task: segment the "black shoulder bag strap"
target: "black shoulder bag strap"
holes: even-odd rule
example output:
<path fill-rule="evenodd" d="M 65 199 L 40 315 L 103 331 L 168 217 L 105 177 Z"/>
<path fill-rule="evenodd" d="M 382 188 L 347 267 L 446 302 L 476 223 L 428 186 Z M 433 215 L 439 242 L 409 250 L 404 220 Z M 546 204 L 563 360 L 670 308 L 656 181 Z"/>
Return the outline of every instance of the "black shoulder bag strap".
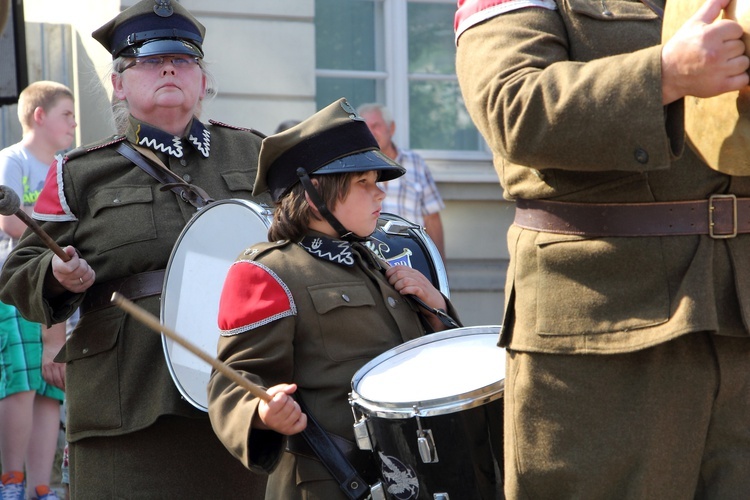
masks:
<path fill-rule="evenodd" d="M 370 486 L 360 475 L 322 427 L 318 423 L 298 395 L 294 395 L 301 409 L 307 416 L 307 426 L 301 434 L 315 454 L 339 485 L 348 498 L 352 500 L 362 500 L 368 498 L 371 493 Z"/>
<path fill-rule="evenodd" d="M 203 189 L 198 186 L 188 183 L 165 167 L 158 166 L 154 164 L 126 142 L 120 142 L 117 147 L 116 151 L 139 167 L 155 179 L 164 185 L 161 189 L 170 189 L 182 199 L 197 208 L 201 208 L 214 201 Z"/>

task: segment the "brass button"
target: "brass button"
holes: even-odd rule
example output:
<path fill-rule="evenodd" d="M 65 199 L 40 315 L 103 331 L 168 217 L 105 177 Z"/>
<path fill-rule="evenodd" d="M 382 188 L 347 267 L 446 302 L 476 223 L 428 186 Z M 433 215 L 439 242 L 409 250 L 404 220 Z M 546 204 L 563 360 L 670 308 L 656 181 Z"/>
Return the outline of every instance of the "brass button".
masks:
<path fill-rule="evenodd" d="M 341 296 L 344 301 L 348 303 L 350 302 L 350 298 L 346 294 L 342 294 Z"/>
<path fill-rule="evenodd" d="M 390 307 L 395 308 L 397 304 L 397 300 L 392 297 L 388 297 L 387 301 L 390 306 Z"/>
<path fill-rule="evenodd" d="M 183 179 L 186 181 L 184 182 L 190 183 L 192 182 L 192 178 L 189 174 L 185 174 L 183 177 Z"/>
<path fill-rule="evenodd" d="M 187 161 L 183 158 L 182 157 L 179 161 L 180 165 L 185 166 L 187 165 Z M 187 182 L 187 179 L 186 180 Z"/>
<path fill-rule="evenodd" d="M 87 354 L 89 352 L 89 348 L 83 348 L 82 351 L 83 354 Z"/>

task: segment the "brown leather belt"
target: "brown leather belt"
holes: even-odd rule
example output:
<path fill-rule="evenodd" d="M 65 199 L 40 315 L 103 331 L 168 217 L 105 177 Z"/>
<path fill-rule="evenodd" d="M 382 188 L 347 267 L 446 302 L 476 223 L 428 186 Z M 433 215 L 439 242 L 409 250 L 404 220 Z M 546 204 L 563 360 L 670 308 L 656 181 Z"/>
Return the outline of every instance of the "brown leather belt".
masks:
<path fill-rule="evenodd" d="M 611 204 L 591 203 L 574 203 L 543 200 L 517 199 L 514 224 L 520 227 L 543 232 L 598 237 L 625 237 L 691 235 L 707 235 L 716 239 L 732 238 L 739 234 L 750 233 L 750 198 L 737 198 L 734 194 L 722 195 L 712 195 L 708 200 L 667 202 Z"/>
<path fill-rule="evenodd" d="M 113 292 L 118 292 L 128 299 L 132 300 L 160 294 L 162 292 L 165 270 L 156 270 L 137 274 L 120 279 L 110 281 L 95 285 L 88 289 L 80 308 L 80 314 L 83 315 L 114 305 L 111 301 Z"/>

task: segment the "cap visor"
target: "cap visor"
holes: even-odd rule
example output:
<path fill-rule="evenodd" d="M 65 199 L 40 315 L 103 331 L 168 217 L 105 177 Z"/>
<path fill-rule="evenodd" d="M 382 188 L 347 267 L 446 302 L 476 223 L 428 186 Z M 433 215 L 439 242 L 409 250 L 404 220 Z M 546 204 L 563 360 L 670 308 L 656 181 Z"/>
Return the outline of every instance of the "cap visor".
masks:
<path fill-rule="evenodd" d="M 187 41 L 179 39 L 156 39 L 154 40 L 149 40 L 137 46 L 126 47 L 118 56 L 129 57 L 143 57 L 170 54 L 185 54 L 203 58 L 203 51 L 196 45 Z"/>
<path fill-rule="evenodd" d="M 355 154 L 337 159 L 316 170 L 313 174 L 324 174 L 375 171 L 379 171 L 378 181 L 387 181 L 399 177 L 405 173 L 405 169 L 397 163 L 389 158 L 379 150 L 373 150 Z"/>

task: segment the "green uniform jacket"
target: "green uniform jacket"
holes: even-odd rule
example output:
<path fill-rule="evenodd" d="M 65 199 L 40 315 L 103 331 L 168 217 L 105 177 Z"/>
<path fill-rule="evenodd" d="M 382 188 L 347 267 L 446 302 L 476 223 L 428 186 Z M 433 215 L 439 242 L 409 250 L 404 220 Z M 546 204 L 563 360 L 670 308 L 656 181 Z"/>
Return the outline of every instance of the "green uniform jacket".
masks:
<path fill-rule="evenodd" d="M 381 272 L 373 269 L 356 253 L 353 266 L 336 263 L 337 255 L 327 258 L 314 256 L 298 244 L 283 241 L 255 246 L 239 258 L 259 262 L 277 276 L 291 295 L 297 313 L 284 315 L 279 319 L 258 320 L 255 325 L 221 334 L 217 357 L 259 385 L 269 387 L 282 383 L 296 383 L 304 402 L 322 427 L 329 432 L 354 442 L 352 410 L 347 400 L 354 374 L 372 358 L 406 341 L 420 337 L 424 332 L 418 316 L 410 304 L 390 285 Z M 326 490 L 345 497 L 322 464 L 315 460 L 282 452 L 283 436 L 274 432 L 250 429 L 260 400 L 215 371 L 209 384 L 209 413 L 214 429 L 227 448 L 248 467 L 255 470 L 273 471 L 269 478 L 266 498 L 303 499 L 303 491 L 318 492 L 318 499 Z M 237 290 L 225 287 L 222 298 L 227 294 L 245 295 L 240 281 Z M 448 312 L 455 318 L 455 309 Z"/>
<path fill-rule="evenodd" d="M 122 136 L 69 153 L 69 158 L 55 166 L 69 211 L 77 220 L 65 222 L 45 221 L 40 225 L 60 246 L 73 245 L 96 272 L 96 284 L 147 271 L 165 269 L 175 241 L 197 209 L 180 199 L 173 192 L 160 190 L 161 184 L 115 151 L 113 144 L 122 140 Z M 66 345 L 63 356 L 67 364 L 68 439 L 72 442 L 86 437 L 120 435 L 147 427 L 161 415 L 167 414 L 200 417 L 202 413 L 183 400 L 172 382 L 164 357 L 160 336 L 117 307 L 110 307 L 83 315 Z M 187 145 L 183 158 L 168 157 L 168 166 L 178 175 L 201 187 L 215 199 L 228 198 L 251 199 L 261 139 L 254 133 L 218 125 L 207 125 L 210 135 L 210 154 L 207 159 L 193 147 Z M 43 297 L 43 284 L 53 255 L 33 232 L 28 230 L 2 270 L 2 300 L 15 305 L 28 318 L 48 324 L 60 322 L 72 314 L 83 299 L 83 294 L 67 294 L 51 302 Z M 137 304 L 159 318 L 159 296 L 136 300 Z M 227 220 L 227 231 L 239 230 Z"/>
<path fill-rule="evenodd" d="M 552 8 L 522 8 L 492 18 L 465 31 L 458 40 L 457 73 L 468 110 L 494 153 L 494 163 L 506 197 L 577 202 L 643 202 L 706 199 L 716 192 L 750 196 L 750 177 L 734 177 L 710 170 L 684 142 L 683 101 L 662 107 L 660 46 L 661 20 L 640 0 L 556 0 Z M 626 352 L 652 346 L 689 332 L 712 331 L 729 335 L 745 335 L 750 313 L 750 234 L 723 241 L 704 236 L 597 238 L 537 232 L 512 226 L 507 234 L 511 261 L 507 276 L 505 333 L 501 341 L 518 350 L 555 353 L 605 353 Z"/>

